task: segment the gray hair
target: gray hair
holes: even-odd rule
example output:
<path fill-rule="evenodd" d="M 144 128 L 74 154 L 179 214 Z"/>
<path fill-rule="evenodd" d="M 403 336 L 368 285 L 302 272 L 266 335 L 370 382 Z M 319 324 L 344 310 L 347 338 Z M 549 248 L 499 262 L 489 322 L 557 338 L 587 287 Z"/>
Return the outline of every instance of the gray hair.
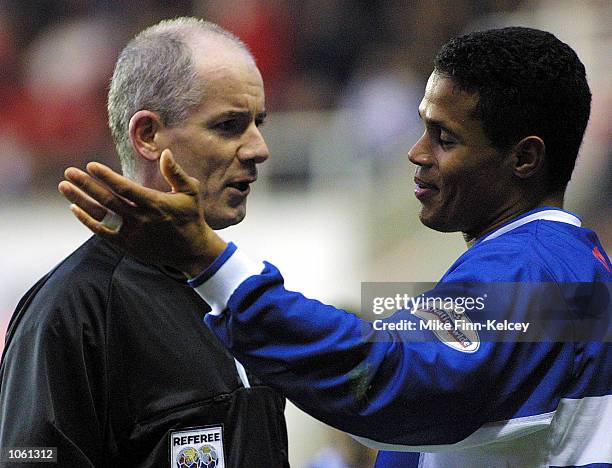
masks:
<path fill-rule="evenodd" d="M 170 20 L 165 20 L 142 31 L 131 40 L 119 55 L 110 85 L 107 105 L 110 128 L 121 163 L 123 174 L 131 178 L 136 178 L 137 160 L 130 141 L 129 132 L 129 121 L 136 112 L 145 109 L 157 113 L 164 125 L 171 126 L 182 123 L 193 108 L 200 104 L 204 96 L 203 84 L 197 73 L 189 40 L 196 35 L 206 35 L 223 40 L 238 47 L 253 59 L 245 44 L 233 34 L 213 23 L 194 18 L 181 17 Z"/>

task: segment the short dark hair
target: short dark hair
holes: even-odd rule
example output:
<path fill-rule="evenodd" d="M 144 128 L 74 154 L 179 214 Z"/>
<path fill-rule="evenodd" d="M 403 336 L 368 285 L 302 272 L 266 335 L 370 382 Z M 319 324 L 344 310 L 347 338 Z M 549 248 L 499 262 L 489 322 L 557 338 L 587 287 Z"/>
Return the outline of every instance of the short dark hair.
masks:
<path fill-rule="evenodd" d="M 461 90 L 478 93 L 479 100 L 474 114 L 482 123 L 484 131 L 492 146 L 500 150 L 508 150 L 526 136 L 535 135 L 543 139 L 546 149 L 546 161 L 549 192 L 563 190 L 569 182 L 588 121 L 590 112 L 591 97 L 584 66 L 574 51 L 567 45 L 548 32 L 522 27 L 510 27 L 471 33 L 451 40 L 443 46 L 435 59 L 435 73 L 452 79 Z"/>

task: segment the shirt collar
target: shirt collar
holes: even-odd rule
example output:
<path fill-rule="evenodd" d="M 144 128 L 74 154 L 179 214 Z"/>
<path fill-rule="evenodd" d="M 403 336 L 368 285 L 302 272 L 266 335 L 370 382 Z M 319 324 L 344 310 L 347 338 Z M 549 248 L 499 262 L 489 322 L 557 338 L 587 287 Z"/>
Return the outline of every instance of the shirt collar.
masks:
<path fill-rule="evenodd" d="M 502 226 L 490 233 L 476 243 L 485 242 L 500 236 L 514 229 L 533 221 L 543 220 L 566 223 L 579 227 L 581 227 L 581 220 L 575 215 L 557 208 L 547 207 L 543 207 L 529 212 L 522 215 L 518 218 Z"/>

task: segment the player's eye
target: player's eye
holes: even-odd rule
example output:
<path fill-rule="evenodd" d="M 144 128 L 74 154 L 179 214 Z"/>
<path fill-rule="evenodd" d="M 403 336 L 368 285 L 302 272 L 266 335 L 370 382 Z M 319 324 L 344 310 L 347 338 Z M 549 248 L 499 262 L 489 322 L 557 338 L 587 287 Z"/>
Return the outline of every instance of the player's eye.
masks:
<path fill-rule="evenodd" d="M 438 136 L 438 141 L 443 148 L 447 148 L 450 147 L 456 143 L 455 139 L 447 135 L 444 131 L 440 131 L 439 135 Z"/>

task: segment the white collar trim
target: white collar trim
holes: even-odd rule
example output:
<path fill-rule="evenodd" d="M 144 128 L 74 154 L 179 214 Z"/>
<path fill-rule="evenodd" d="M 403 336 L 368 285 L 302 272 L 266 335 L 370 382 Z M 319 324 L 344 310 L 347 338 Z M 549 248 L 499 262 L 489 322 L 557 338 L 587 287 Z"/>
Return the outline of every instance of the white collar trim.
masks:
<path fill-rule="evenodd" d="M 500 236 L 516 228 L 536 220 L 545 220 L 565 223 L 580 227 L 581 227 L 581 222 L 579 218 L 567 212 L 560 210 L 543 210 L 523 217 L 504 226 L 486 236 L 481 242 L 484 242 Z"/>

